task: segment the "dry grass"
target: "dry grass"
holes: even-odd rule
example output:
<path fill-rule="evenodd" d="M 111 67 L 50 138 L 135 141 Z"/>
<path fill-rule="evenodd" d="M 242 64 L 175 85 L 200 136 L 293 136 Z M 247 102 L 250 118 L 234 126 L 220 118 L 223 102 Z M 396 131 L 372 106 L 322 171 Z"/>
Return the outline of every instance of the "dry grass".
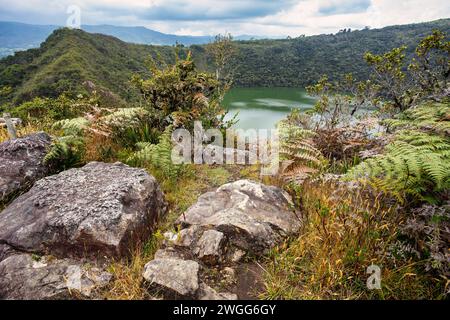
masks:
<path fill-rule="evenodd" d="M 114 280 L 110 287 L 103 294 L 104 298 L 114 300 L 139 300 L 152 298 L 142 284 L 142 274 L 145 264 L 153 258 L 154 254 L 160 246 L 162 239 L 162 235 L 165 231 L 174 230 L 173 225 L 176 219 L 192 205 L 196 202 L 199 196 L 204 193 L 210 191 L 225 183 L 236 180 L 234 173 L 239 171 L 242 167 L 234 166 L 220 166 L 192 165 L 187 168 L 185 174 L 175 181 L 164 178 L 161 173 L 152 169 L 147 169 L 149 173 L 155 176 L 160 183 L 168 203 L 168 212 L 164 218 L 158 223 L 157 230 L 145 245 L 134 250 L 130 260 L 115 261 L 110 266 L 109 270 L 113 275 Z M 255 167 L 252 169 L 248 168 L 249 177 L 254 178 Z"/>
<path fill-rule="evenodd" d="M 42 126 L 39 124 L 26 124 L 25 126 L 21 126 L 17 128 L 17 133 L 18 137 L 22 137 L 32 133 L 42 131 Z M 7 128 L 0 128 L 0 143 L 5 142 L 5 141 L 10 139 L 10 138 L 6 129 Z"/>
<path fill-rule="evenodd" d="M 134 251 L 130 261 L 116 261 L 111 264 L 108 270 L 113 276 L 113 281 L 108 290 L 104 292 L 104 298 L 110 300 L 142 300 L 151 298 L 145 289 L 142 284 L 143 278 L 142 274 L 145 264 L 151 260 L 153 256 L 154 250 L 149 250 L 148 252 L 143 248 L 139 248 Z"/>
<path fill-rule="evenodd" d="M 374 195 L 360 191 L 354 192 L 338 191 L 337 185 L 321 183 L 311 183 L 296 191 L 303 210 L 305 222 L 300 236 L 274 249 L 271 253 L 265 266 L 265 292 L 261 294 L 261 298 L 268 299 L 412 299 L 437 298 L 443 291 L 443 283 L 436 280 L 420 271 L 421 263 L 406 259 L 395 258 L 389 253 L 391 245 L 396 241 L 397 229 L 402 222 L 400 213 L 393 207 L 389 207 L 389 200 L 380 194 Z M 366 269 L 372 264 L 380 265 L 382 272 L 382 290 L 368 290 L 366 284 L 367 278 Z"/>

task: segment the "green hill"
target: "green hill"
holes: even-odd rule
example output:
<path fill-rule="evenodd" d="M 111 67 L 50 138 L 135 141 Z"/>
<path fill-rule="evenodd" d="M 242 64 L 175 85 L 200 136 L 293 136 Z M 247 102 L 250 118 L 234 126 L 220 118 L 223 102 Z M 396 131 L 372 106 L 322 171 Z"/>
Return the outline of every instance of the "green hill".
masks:
<path fill-rule="evenodd" d="M 128 83 L 133 73 L 146 73 L 145 62 L 149 55 L 156 57 L 157 53 L 166 61 L 173 61 L 175 56 L 173 47 L 150 46 L 125 43 L 113 37 L 99 34 L 90 34 L 80 30 L 58 29 L 37 49 L 31 49 L 0 60 L 0 88 L 11 87 L 11 92 L 0 97 L 0 103 L 12 102 L 16 104 L 37 96 L 46 96 L 53 97 L 67 91 L 75 94 L 83 90 L 82 83 L 88 79 L 98 86 L 118 94 L 125 100 L 132 100 L 136 95 L 136 90 Z M 427 23 L 388 27 L 375 30 L 347 31 L 332 35 L 323 35 L 282 40 L 237 41 L 237 54 L 229 66 L 234 70 L 235 86 L 271 86 L 302 87 L 318 80 L 322 74 L 328 74 L 332 79 L 350 71 L 360 78 L 367 77 L 370 71 L 361 57 L 367 51 L 380 53 L 407 43 L 410 54 L 419 40 L 434 29 L 439 29 L 450 35 L 450 18 Z M 190 47 L 198 66 L 202 69 L 212 69 L 204 46 L 194 45 Z M 188 49 L 184 48 L 181 52 L 183 56 Z"/>
<path fill-rule="evenodd" d="M 388 27 L 380 29 L 341 32 L 334 35 L 322 35 L 285 40 L 267 40 L 239 42 L 239 54 L 232 67 L 235 71 L 235 84 L 239 86 L 273 86 L 302 87 L 317 81 L 321 75 L 326 74 L 333 79 L 350 72 L 360 79 L 367 78 L 370 71 L 363 58 L 364 53 L 368 51 L 379 54 L 403 45 L 409 46 L 407 51 L 410 55 L 421 38 L 431 33 L 433 29 L 439 29 L 445 32 L 450 36 L 450 19 L 446 19 L 425 23 Z"/>
<path fill-rule="evenodd" d="M 118 94 L 125 99 L 130 99 L 133 95 L 132 89 L 128 82 L 133 73 L 146 73 L 145 58 L 151 55 L 156 56 L 155 47 L 125 43 L 113 37 L 97 34 L 91 34 L 78 30 L 58 29 L 39 48 L 17 53 L 13 56 L 0 60 L 0 87 L 9 86 L 13 88 L 13 92 L 2 100 L 18 103 L 36 96 L 43 96 L 54 97 L 66 91 L 77 93 L 83 89 L 82 83 L 87 80 L 92 81 L 98 86 Z M 172 47 L 157 47 L 158 52 L 167 60 L 174 60 Z"/>

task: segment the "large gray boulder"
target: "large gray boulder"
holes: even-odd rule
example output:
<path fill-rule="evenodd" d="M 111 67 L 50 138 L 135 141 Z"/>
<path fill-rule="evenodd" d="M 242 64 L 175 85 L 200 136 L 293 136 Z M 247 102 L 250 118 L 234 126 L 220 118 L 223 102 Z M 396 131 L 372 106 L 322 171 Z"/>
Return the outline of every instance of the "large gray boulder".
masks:
<path fill-rule="evenodd" d="M 48 167 L 43 164 L 43 160 L 51 143 L 51 137 L 44 133 L 35 133 L 22 138 L 10 140 L 0 144 L 0 204 L 8 200 L 16 194 L 30 187 L 36 181 L 47 175 L 49 171 Z"/>
<path fill-rule="evenodd" d="M 254 254 L 262 254 L 288 236 L 295 234 L 300 228 L 300 220 L 293 208 L 291 197 L 279 188 L 258 183 L 247 180 L 241 180 L 221 186 L 216 191 L 202 195 L 195 204 L 179 217 L 176 223 L 184 228 L 200 227 L 207 229 L 212 228 L 224 234 L 236 246 Z"/>
<path fill-rule="evenodd" d="M 166 211 L 166 205 L 157 181 L 143 170 L 130 167 L 120 163 L 112 164 L 93 162 L 79 169 L 72 169 L 36 182 L 32 189 L 18 198 L 0 214 L 0 243 L 6 244 L 19 251 L 46 253 L 64 257 L 119 257 L 128 255 L 136 242 L 148 237 L 156 220 Z"/>
<path fill-rule="evenodd" d="M 100 269 L 68 259 L 59 260 L 47 258 L 35 258 L 29 254 L 16 254 L 10 256 L 2 261 L 0 261 L 0 299 L 29 300 L 81 298 L 93 298 L 97 291 L 105 287 L 110 281 L 112 277 L 109 273 L 105 272 Z"/>

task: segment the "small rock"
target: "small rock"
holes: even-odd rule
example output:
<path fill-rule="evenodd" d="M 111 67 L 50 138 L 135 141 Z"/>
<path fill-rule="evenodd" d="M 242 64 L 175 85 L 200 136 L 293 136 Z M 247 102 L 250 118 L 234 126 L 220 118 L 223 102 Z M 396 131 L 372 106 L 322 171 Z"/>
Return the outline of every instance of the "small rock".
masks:
<path fill-rule="evenodd" d="M 238 262 L 242 261 L 242 260 L 245 256 L 246 252 L 237 248 L 235 248 L 232 252 L 230 256 L 230 261 L 234 263 L 238 263 Z"/>
<path fill-rule="evenodd" d="M 216 265 L 221 261 L 224 254 L 224 246 L 226 239 L 223 233 L 219 232 L 215 230 L 206 230 L 203 234 L 199 240 L 195 249 L 194 252 L 198 257 L 201 260 L 206 264 L 211 266 Z"/>
<path fill-rule="evenodd" d="M 110 282 L 112 278 L 111 274 L 97 268 L 84 269 L 79 265 L 70 265 L 66 271 L 66 284 L 69 290 L 75 290 L 81 294 L 86 297 L 91 297 L 93 292 L 100 287 L 104 287 Z"/>
<path fill-rule="evenodd" d="M 178 235 L 175 233 L 168 231 L 163 234 L 164 238 L 165 241 L 169 243 L 173 243 L 177 241 L 178 239 Z"/>
<path fill-rule="evenodd" d="M 198 294 L 198 299 L 201 300 L 216 300 L 214 301 L 223 300 L 238 300 L 238 296 L 236 294 L 228 293 L 219 293 L 215 290 L 209 286 L 201 282 Z"/>
<path fill-rule="evenodd" d="M 226 283 L 228 284 L 232 284 L 236 282 L 236 273 L 234 269 L 229 267 L 225 267 L 222 271 L 223 276 Z"/>
<path fill-rule="evenodd" d="M 145 265 L 143 276 L 152 291 L 163 293 L 164 296 L 171 298 L 178 298 L 189 299 L 195 298 L 197 292 L 199 288 L 199 264 L 195 261 L 170 258 L 165 258 L 163 259 L 156 259 L 151 261 Z"/>
<path fill-rule="evenodd" d="M 200 231 L 202 229 L 196 226 L 192 226 L 192 227 L 181 230 L 179 233 L 177 241 L 176 240 L 175 245 L 182 247 L 191 247 L 193 246 L 195 241 L 197 240 L 198 234 Z"/>
<path fill-rule="evenodd" d="M 157 251 L 154 256 L 154 259 L 162 259 L 171 258 L 180 259 L 184 259 L 184 255 L 180 251 L 175 249 L 176 248 L 168 247 L 166 248 L 157 250 Z"/>

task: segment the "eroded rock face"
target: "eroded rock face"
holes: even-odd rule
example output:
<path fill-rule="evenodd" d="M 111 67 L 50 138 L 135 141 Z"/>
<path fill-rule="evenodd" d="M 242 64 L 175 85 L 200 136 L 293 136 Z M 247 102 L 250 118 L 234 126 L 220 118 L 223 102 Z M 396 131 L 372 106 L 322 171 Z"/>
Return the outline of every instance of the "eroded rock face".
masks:
<path fill-rule="evenodd" d="M 55 260 L 43 258 L 38 260 L 33 258 L 30 254 L 16 254 L 8 257 L 0 262 L 0 299 L 29 300 L 54 299 L 83 298 L 90 298 L 97 290 L 106 286 L 111 279 L 111 275 L 99 269 L 86 266 L 69 259 Z"/>
<path fill-rule="evenodd" d="M 80 169 L 72 169 L 38 181 L 31 190 L 18 198 L 0 214 L 0 242 L 22 251 L 44 253 L 51 253 L 57 256 L 68 257 L 95 257 L 112 256 L 116 257 L 127 256 L 135 241 L 149 236 L 153 223 L 165 212 L 166 207 L 163 195 L 155 179 L 142 170 L 129 167 L 123 164 L 110 164 L 93 162 Z"/>
<path fill-rule="evenodd" d="M 186 228 L 191 226 L 212 228 L 223 233 L 238 247 L 256 254 L 261 254 L 274 246 L 283 238 L 293 234 L 300 229 L 300 219 L 292 209 L 292 202 L 289 196 L 279 188 L 265 185 L 247 180 L 241 180 L 236 182 L 224 185 L 219 188 L 214 192 L 207 193 L 201 196 L 196 204 L 191 207 L 178 219 L 176 223 Z"/>
<path fill-rule="evenodd" d="M 224 250 L 226 239 L 223 233 L 219 232 L 215 230 L 206 230 L 203 234 L 197 243 L 196 247 L 194 251 L 198 258 L 208 265 L 215 265 L 222 261 L 224 254 Z"/>
<path fill-rule="evenodd" d="M 6 141 L 0 145 L 0 203 L 7 200 L 20 191 L 27 189 L 36 181 L 49 173 L 48 167 L 43 164 L 43 160 L 51 143 L 51 137 L 44 133 L 35 133 L 22 138 Z"/>
<path fill-rule="evenodd" d="M 161 293 L 170 298 L 178 298 L 191 299 L 195 298 L 199 287 L 199 265 L 197 262 L 190 260 L 184 260 L 172 257 L 168 257 L 164 258 L 158 258 L 147 263 L 144 268 L 143 276 L 148 286 L 157 293 Z"/>

